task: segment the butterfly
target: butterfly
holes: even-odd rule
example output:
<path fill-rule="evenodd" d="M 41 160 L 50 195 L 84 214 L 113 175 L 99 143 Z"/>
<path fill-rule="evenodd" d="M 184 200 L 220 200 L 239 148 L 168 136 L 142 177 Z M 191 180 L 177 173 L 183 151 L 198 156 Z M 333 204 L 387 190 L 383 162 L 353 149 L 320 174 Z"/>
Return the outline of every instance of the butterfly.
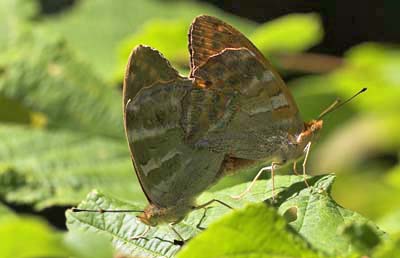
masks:
<path fill-rule="evenodd" d="M 189 31 L 190 73 L 188 77 L 182 77 L 158 51 L 148 46 L 140 45 L 133 50 L 127 63 L 123 89 L 123 109 L 125 130 L 136 174 L 149 203 L 144 212 L 137 217 L 146 225 L 155 226 L 161 223 L 176 223 L 182 220 L 191 210 L 203 207 L 217 200 L 213 200 L 203 205 L 196 205 L 195 201 L 196 197 L 224 176 L 241 167 L 260 160 L 272 160 L 272 170 L 278 165 L 303 156 L 313 137 L 322 128 L 322 120 L 316 120 L 304 124 L 293 97 L 281 78 L 262 54 L 242 33 L 226 23 L 212 16 L 202 15 L 195 18 Z"/>

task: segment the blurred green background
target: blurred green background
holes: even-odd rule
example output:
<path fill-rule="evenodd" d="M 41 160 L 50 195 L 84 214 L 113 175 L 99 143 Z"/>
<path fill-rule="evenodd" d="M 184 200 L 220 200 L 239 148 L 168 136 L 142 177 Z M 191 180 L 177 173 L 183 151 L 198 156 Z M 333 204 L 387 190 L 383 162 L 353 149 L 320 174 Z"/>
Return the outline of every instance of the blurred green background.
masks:
<path fill-rule="evenodd" d="M 161 51 L 180 72 L 186 75 L 188 71 L 187 30 L 194 17 L 200 14 L 214 15 L 232 24 L 249 37 L 281 73 L 294 96 L 305 121 L 315 118 L 338 97 L 347 98 L 363 87 L 369 88 L 366 93 L 326 118 L 323 130 L 317 143 L 312 146 L 308 168 L 308 174 L 336 173 L 338 177 L 333 192 L 338 203 L 373 220 L 386 231 L 392 233 L 399 232 L 400 208 L 400 60 L 400 34 L 395 25 L 400 22 L 396 10 L 400 5 L 395 1 L 376 1 L 365 3 L 350 2 L 271 1 L 117 0 L 113 1 L 99 0 L 0 0 L 0 230 L 15 231 L 20 225 L 15 213 L 37 215 L 59 229 L 65 229 L 65 209 L 77 204 L 93 188 L 100 189 L 122 199 L 136 203 L 146 203 L 132 168 L 122 126 L 121 101 L 121 85 L 126 61 L 131 50 L 136 44 L 147 44 Z M 214 190 L 251 179 L 258 170 L 254 169 L 220 181 Z M 36 218 L 26 219 L 24 223 L 31 223 L 32 228 L 41 227 Z M 278 173 L 292 173 L 289 165 Z M 75 248 L 68 247 L 68 252 L 75 252 L 78 240 L 74 239 Z"/>

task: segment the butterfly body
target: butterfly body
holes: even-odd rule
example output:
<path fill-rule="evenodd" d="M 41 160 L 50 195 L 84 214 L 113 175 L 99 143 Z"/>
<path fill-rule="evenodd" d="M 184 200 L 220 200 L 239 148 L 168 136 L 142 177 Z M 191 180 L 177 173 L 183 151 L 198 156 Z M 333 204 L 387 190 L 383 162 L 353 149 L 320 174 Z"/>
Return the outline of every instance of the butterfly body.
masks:
<path fill-rule="evenodd" d="M 195 198 L 216 182 L 222 176 L 230 173 L 240 166 L 247 165 L 257 161 L 271 161 L 283 163 L 303 157 L 304 148 L 322 126 L 322 121 L 303 122 L 293 98 L 282 80 L 263 56 L 246 37 L 229 25 L 213 17 L 207 16 L 198 16 L 192 24 L 189 35 L 189 50 L 191 54 L 191 71 L 188 78 L 182 77 L 159 52 L 149 47 L 140 45 L 134 49 L 129 59 L 124 80 L 123 97 L 124 123 L 133 163 L 137 176 L 149 203 L 143 214 L 137 217 L 143 222 L 152 226 L 162 223 L 176 223 L 183 219 L 185 215 L 196 207 Z"/>

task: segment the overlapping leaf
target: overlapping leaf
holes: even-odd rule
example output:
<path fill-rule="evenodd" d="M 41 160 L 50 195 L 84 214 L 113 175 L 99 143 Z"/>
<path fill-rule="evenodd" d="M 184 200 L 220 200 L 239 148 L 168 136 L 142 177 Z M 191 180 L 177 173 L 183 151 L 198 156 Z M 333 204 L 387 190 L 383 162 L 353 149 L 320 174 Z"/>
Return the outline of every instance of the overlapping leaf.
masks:
<path fill-rule="evenodd" d="M 334 176 L 326 175 L 307 179 L 312 188 L 306 187 L 302 178 L 294 176 L 276 176 L 277 203 L 278 211 L 287 217 L 289 213 L 293 213 L 290 225 L 314 248 L 322 253 L 345 256 L 354 251 L 353 242 L 340 232 L 340 228 L 349 223 L 356 222 L 373 224 L 357 213 L 344 209 L 332 200 L 329 193 Z M 146 225 L 139 222 L 135 217 L 135 213 L 126 214 L 104 213 L 73 213 L 69 211 L 67 215 L 68 228 L 72 231 L 79 230 L 86 230 L 96 232 L 111 237 L 114 245 L 119 250 L 134 255 L 156 257 L 171 257 L 180 249 L 180 245 L 175 245 L 174 241 L 178 237 L 165 226 L 152 228 L 145 239 L 131 240 L 130 238 L 141 233 L 146 229 Z M 216 235 L 223 234 L 218 231 L 220 227 L 217 221 L 223 214 L 231 212 L 225 207 L 215 203 L 210 209 L 194 211 L 182 222 L 176 226 L 176 230 L 187 240 L 201 232 L 198 227 L 213 228 Z M 271 197 L 271 181 L 258 181 L 251 192 L 241 200 L 233 200 L 230 195 L 239 193 L 245 189 L 247 184 L 240 185 L 214 193 L 205 193 L 199 198 L 198 203 L 202 203 L 214 198 L 225 202 L 237 209 L 241 208 L 251 202 L 261 202 Z M 97 192 L 93 192 L 80 204 L 80 208 L 99 209 L 143 209 L 143 206 L 126 203 L 116 200 Z M 249 221 L 249 231 L 254 235 L 260 234 L 260 239 L 264 239 L 269 232 L 276 232 L 278 226 L 281 229 L 282 225 L 279 218 L 277 224 L 271 223 L 262 224 L 266 228 L 254 228 L 250 217 L 246 217 Z M 216 248 L 215 256 L 222 255 L 218 250 L 232 250 L 232 254 L 244 247 L 236 246 L 240 244 L 228 237 L 235 234 L 230 234 L 223 239 L 226 247 Z M 238 221 L 232 218 L 228 219 L 229 224 L 240 224 L 245 223 L 242 216 L 238 216 Z M 200 247 L 193 247 L 192 257 L 197 257 Z M 264 255 L 270 254 L 279 255 L 274 250 L 266 248 Z M 275 215 L 264 215 L 259 218 L 267 217 L 273 219 Z M 374 226 L 378 236 L 384 234 Z M 282 255 L 286 252 L 285 247 L 280 246 Z M 282 237 L 293 238 L 285 232 Z M 256 246 L 247 247 L 255 252 Z M 205 238 L 212 238 L 211 232 Z M 241 237 L 239 230 L 236 237 Z M 196 246 L 196 238 L 192 244 Z M 214 241 L 208 241 L 209 245 Z M 191 245 L 189 241 L 189 249 Z"/>

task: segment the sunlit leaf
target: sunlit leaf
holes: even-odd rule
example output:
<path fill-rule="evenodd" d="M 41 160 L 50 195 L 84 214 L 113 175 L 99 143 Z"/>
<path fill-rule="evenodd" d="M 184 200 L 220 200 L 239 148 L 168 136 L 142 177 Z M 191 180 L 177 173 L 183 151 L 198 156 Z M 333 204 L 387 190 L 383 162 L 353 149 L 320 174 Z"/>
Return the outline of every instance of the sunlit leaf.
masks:
<path fill-rule="evenodd" d="M 378 224 L 381 228 L 391 234 L 395 234 L 400 233 L 400 210 L 398 207 L 398 209 L 387 214 L 383 217 L 379 219 Z"/>
<path fill-rule="evenodd" d="M 398 72 L 400 68 L 400 49 L 372 43 L 364 43 L 349 50 L 346 56 L 346 65 L 331 76 L 334 79 L 338 89 L 349 95 L 364 87 L 368 88 L 367 97 L 359 98 L 355 104 L 371 112 L 390 113 L 394 112 L 398 114 L 399 110 L 398 105 L 398 96 L 400 96 L 400 77 Z"/>
<path fill-rule="evenodd" d="M 36 218 L 24 217 L 8 217 L 0 220 L 0 234 L 2 237 L 2 241 L 0 241 L 0 256 L 5 258 L 20 257 L 67 257 L 73 254 L 64 246 L 61 233 L 55 231 L 42 221 Z"/>
<path fill-rule="evenodd" d="M 377 258 L 397 257 L 400 257 L 400 235 L 398 234 L 395 235 L 394 235 L 391 237 L 393 238 L 388 241 L 387 241 L 382 245 L 377 248 L 372 257 Z"/>
<path fill-rule="evenodd" d="M 238 210 L 231 213 L 214 223 L 202 234 L 192 240 L 182 250 L 178 257 L 182 258 L 187 257 L 204 257 L 206 251 L 208 257 L 237 257 L 235 258 L 260 257 L 270 258 L 277 257 L 305 257 L 309 258 L 316 257 L 321 257 L 314 251 L 310 249 L 306 242 L 289 228 L 285 220 L 277 214 L 276 210 L 269 208 L 261 202 L 260 204 L 248 206 L 243 210 Z"/>
<path fill-rule="evenodd" d="M 347 255 L 356 249 L 351 241 L 338 231 L 339 228 L 353 222 L 373 224 L 368 220 L 356 213 L 345 209 L 332 200 L 329 193 L 334 176 L 328 175 L 308 178 L 309 183 L 313 187 L 307 188 L 302 177 L 294 176 L 276 176 L 277 205 L 279 213 L 292 218 L 289 224 L 318 251 L 334 255 Z M 70 231 L 81 230 L 94 232 L 111 237 L 115 249 L 133 255 L 159 257 L 164 256 L 171 257 L 180 249 L 180 245 L 173 244 L 177 237 L 167 226 L 153 227 L 144 239 L 132 240 L 130 238 L 144 232 L 147 226 L 140 222 L 136 218 L 137 213 L 99 213 L 75 212 L 67 211 L 67 224 Z M 231 195 L 241 193 L 249 184 L 244 184 L 212 193 L 205 193 L 199 197 L 198 203 L 203 203 L 213 199 L 217 199 L 227 203 L 237 209 L 254 202 L 261 202 L 271 197 L 271 180 L 257 182 L 251 192 L 240 201 L 232 199 Z M 193 211 L 184 221 L 176 225 L 176 229 L 185 239 L 189 239 L 201 232 L 198 226 L 207 228 L 211 224 L 220 218 L 224 214 L 232 211 L 220 204 L 215 204 L 206 211 L 200 210 Z M 79 206 L 80 208 L 93 209 L 143 209 L 143 205 L 135 205 L 120 201 L 98 192 L 92 192 Z M 242 247 L 232 246 L 233 250 L 238 250 Z M 379 236 L 383 235 L 382 231 L 376 230 Z M 288 216 L 288 212 L 294 213 Z M 230 243 L 229 239 L 225 243 Z"/>
<path fill-rule="evenodd" d="M 320 18 L 317 14 L 291 14 L 268 22 L 258 28 L 250 37 L 254 44 L 264 53 L 281 52 L 300 52 L 306 50 L 311 47 L 320 42 L 323 36 L 323 30 Z"/>

